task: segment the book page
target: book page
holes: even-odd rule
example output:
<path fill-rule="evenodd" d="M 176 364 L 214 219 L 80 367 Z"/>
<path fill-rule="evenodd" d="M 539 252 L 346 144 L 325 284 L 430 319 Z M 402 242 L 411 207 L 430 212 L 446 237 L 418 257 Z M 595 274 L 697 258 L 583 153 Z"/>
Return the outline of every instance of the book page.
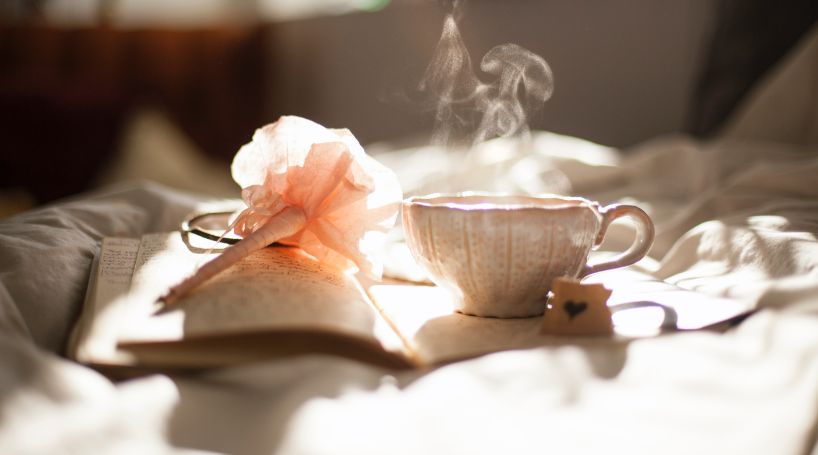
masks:
<path fill-rule="evenodd" d="M 215 255 L 203 253 L 204 249 L 187 246 L 179 233 L 149 234 L 142 238 L 128 300 L 127 314 L 119 328 L 120 345 L 131 346 L 140 343 L 183 341 L 205 337 L 239 335 L 250 333 L 284 331 L 331 332 L 370 341 L 388 351 L 402 351 L 405 346 L 381 317 L 353 277 L 320 263 L 296 248 L 270 247 L 257 251 L 211 279 L 182 299 L 168 311 L 158 311 L 157 298 Z"/>
<path fill-rule="evenodd" d="M 505 350 L 527 348 L 546 345 L 593 343 L 612 339 L 608 337 L 568 337 L 539 334 L 544 317 L 505 319 L 476 317 L 455 312 L 452 297 L 444 290 L 436 286 L 407 284 L 405 281 L 371 285 L 367 290 L 378 307 L 425 364 L 437 364 Z M 746 313 L 752 309 L 737 301 L 714 297 L 679 288 L 649 275 L 630 269 L 620 269 L 600 273 L 583 281 L 601 283 L 613 291 L 607 303 L 611 309 L 615 333 L 614 341 L 626 342 L 631 339 L 655 335 L 676 330 L 696 330 L 706 328 Z M 670 319 L 674 322 L 672 327 L 666 325 Z"/>
<path fill-rule="evenodd" d="M 117 321 L 120 317 L 121 304 L 128 291 L 140 243 L 140 239 L 122 238 L 106 238 L 102 240 L 101 247 L 92 267 L 86 298 L 82 314 L 74 329 L 69 345 L 68 356 L 86 364 L 102 358 L 111 363 L 124 360 L 116 351 Z"/>
<path fill-rule="evenodd" d="M 416 353 L 422 364 L 433 365 L 499 351 L 532 347 L 546 344 L 550 341 L 539 335 L 542 317 L 504 319 L 476 317 L 455 312 L 451 297 L 442 289 L 436 286 L 391 283 L 373 285 L 368 290 L 372 298 Z"/>

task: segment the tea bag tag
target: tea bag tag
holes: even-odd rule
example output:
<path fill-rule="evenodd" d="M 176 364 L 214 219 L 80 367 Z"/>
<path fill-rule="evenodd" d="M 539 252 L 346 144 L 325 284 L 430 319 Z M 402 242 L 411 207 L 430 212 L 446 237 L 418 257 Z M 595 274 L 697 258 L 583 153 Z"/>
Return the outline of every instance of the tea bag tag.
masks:
<path fill-rule="evenodd" d="M 613 334 L 613 328 L 611 312 L 606 303 L 612 291 L 599 284 L 582 284 L 579 280 L 561 277 L 552 280 L 552 295 L 549 300 L 549 306 L 545 313 L 540 333 L 553 335 L 608 336 Z"/>

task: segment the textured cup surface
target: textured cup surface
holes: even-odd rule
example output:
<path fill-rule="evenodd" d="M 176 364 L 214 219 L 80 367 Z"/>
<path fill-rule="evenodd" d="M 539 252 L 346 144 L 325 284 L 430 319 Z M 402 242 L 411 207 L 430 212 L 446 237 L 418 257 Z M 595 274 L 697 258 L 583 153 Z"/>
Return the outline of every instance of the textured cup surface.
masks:
<path fill-rule="evenodd" d="M 434 282 L 450 291 L 455 297 L 457 311 L 470 315 L 508 318 L 540 315 L 545 311 L 547 294 L 554 278 L 561 276 L 578 277 L 583 273 L 590 250 L 602 240 L 598 238 L 604 220 L 597 203 L 579 198 L 507 196 L 468 194 L 464 195 L 437 195 L 407 199 L 403 204 L 403 224 L 409 248 L 415 258 L 427 271 Z"/>

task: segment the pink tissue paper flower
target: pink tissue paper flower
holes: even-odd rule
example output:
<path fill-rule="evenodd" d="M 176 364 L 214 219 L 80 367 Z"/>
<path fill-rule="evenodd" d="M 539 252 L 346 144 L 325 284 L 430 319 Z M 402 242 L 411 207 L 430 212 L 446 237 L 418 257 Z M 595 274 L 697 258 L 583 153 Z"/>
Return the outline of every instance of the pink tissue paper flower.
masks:
<path fill-rule="evenodd" d="M 373 278 L 380 278 L 382 266 L 379 256 L 387 232 L 394 224 L 402 194 L 398 181 L 393 172 L 367 155 L 350 131 L 345 129 L 328 129 L 312 121 L 294 116 L 283 116 L 276 122 L 256 130 L 251 142 L 243 146 L 235 156 L 231 168 L 233 178 L 243 188 L 242 197 L 247 206 L 233 222 L 233 231 L 244 239 L 224 250 L 222 254 L 202 267 L 192 276 L 173 288 L 162 299 L 168 304 L 183 296 L 192 289 L 255 250 L 274 242 L 297 246 L 320 261 L 342 269 L 358 269 Z"/>

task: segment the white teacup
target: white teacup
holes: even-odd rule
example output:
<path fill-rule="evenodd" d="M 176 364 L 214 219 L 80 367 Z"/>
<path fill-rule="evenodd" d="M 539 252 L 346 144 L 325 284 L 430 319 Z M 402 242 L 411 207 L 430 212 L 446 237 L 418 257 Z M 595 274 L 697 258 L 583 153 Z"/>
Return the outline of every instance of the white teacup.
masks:
<path fill-rule="evenodd" d="M 596 202 L 576 197 L 540 197 L 464 193 L 453 195 L 439 194 L 409 198 L 403 202 L 403 224 L 409 248 L 415 258 L 426 270 L 435 283 L 451 292 L 455 298 L 457 311 L 470 315 L 508 318 L 541 315 L 545 312 L 547 296 L 554 278 L 562 276 L 580 278 L 590 274 L 635 263 L 647 254 L 654 237 L 654 226 L 648 215 L 636 206 L 616 204 L 602 207 Z M 609 223 L 620 217 L 631 217 L 636 224 L 636 238 L 629 249 L 613 258 L 593 265 L 586 264 L 590 251 L 602 244 Z"/>

